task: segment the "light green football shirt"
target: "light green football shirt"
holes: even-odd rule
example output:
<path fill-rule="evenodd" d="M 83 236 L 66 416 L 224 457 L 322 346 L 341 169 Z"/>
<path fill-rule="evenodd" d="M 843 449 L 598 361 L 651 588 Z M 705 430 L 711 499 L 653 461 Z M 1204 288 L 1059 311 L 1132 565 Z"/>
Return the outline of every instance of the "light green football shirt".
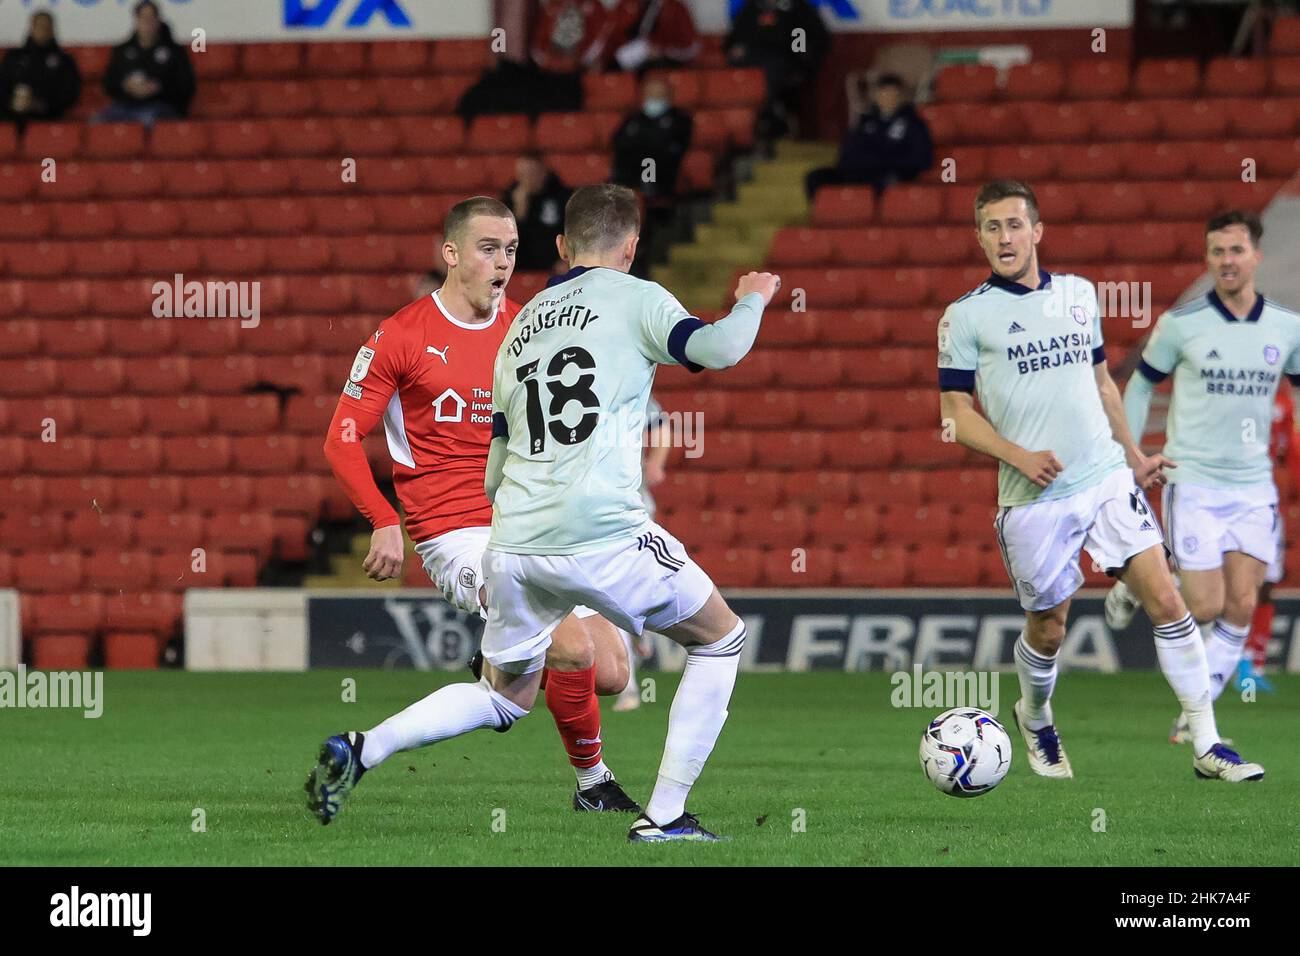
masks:
<path fill-rule="evenodd" d="M 693 371 L 702 370 L 685 357 L 685 343 L 702 322 L 692 316 L 664 287 L 610 268 L 576 268 L 533 297 L 516 316 L 504 339 L 493 370 L 494 435 L 508 438 L 502 481 L 495 495 L 489 547 L 510 553 L 567 554 L 596 550 L 641 533 L 650 521 L 641 496 L 643 442 L 654 372 L 659 364 L 681 364 Z"/>
<path fill-rule="evenodd" d="M 1066 497 L 1092 486 L 1126 462 L 1123 449 L 1114 439 L 1100 398 L 1093 366 L 1104 360 L 1103 338 L 1096 291 L 1091 282 L 1077 275 L 1040 273 L 1040 286 L 1036 291 L 993 274 L 984 284 L 951 304 L 940 320 L 938 334 L 939 388 L 975 391 L 986 416 L 1000 436 L 1030 451 L 1052 450 L 1065 469 L 1046 489 L 1040 488 L 1007 463 L 1000 463 L 998 505 L 1011 506 Z"/>
<path fill-rule="evenodd" d="M 1212 291 L 1160 316 L 1137 369 L 1154 384 L 1164 380 L 1171 372 L 1174 376 L 1171 406 L 1167 423 L 1164 453 L 1178 465 L 1165 472 L 1169 480 L 1224 488 L 1272 481 L 1272 463 L 1268 452 L 1274 400 L 1283 376 L 1300 374 L 1300 315 L 1259 295 L 1250 315 L 1238 320 Z"/>

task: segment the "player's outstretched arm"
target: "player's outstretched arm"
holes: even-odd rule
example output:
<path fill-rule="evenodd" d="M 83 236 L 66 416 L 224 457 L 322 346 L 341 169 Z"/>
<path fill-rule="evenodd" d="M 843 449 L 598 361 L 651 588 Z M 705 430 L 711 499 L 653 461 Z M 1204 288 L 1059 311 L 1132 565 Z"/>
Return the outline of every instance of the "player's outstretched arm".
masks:
<path fill-rule="evenodd" d="M 770 303 L 780 286 L 780 278 L 774 274 L 751 272 L 741 278 L 735 293 L 737 304 L 727 315 L 710 324 L 697 327 L 691 334 L 685 345 L 685 354 L 690 361 L 705 368 L 717 370 L 733 367 L 750 351 L 759 331 L 763 309 Z"/>
<path fill-rule="evenodd" d="M 940 406 L 944 429 L 951 428 L 957 442 L 976 451 L 993 457 L 1015 468 L 1040 487 L 1046 487 L 1065 469 L 1051 450 L 1031 452 L 999 435 L 990 422 L 975 408 L 973 396 L 968 392 L 956 390 L 945 390 L 940 392 Z"/>

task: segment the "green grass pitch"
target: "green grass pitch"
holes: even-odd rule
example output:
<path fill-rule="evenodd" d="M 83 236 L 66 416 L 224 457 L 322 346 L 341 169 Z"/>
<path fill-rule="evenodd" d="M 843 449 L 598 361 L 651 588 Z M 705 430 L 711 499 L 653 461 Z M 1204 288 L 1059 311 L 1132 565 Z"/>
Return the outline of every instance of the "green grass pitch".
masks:
<path fill-rule="evenodd" d="M 943 796 L 923 779 L 917 756 L 919 737 L 933 709 L 893 709 L 886 673 L 741 674 L 726 728 L 690 804 L 708 826 L 732 839 L 717 845 L 628 845 L 626 815 L 576 814 L 569 807 L 574 781 L 549 715 L 540 707 L 505 736 L 486 731 L 395 757 L 364 779 L 336 823 L 324 829 L 307 816 L 302 785 L 321 739 L 332 732 L 369 726 L 457 674 L 321 671 L 299 674 L 106 673 L 104 715 L 95 721 L 68 710 L 7 710 L 2 713 L 5 772 L 0 778 L 0 865 L 670 865 L 677 864 L 852 865 L 1290 865 L 1295 863 L 1294 821 L 1300 817 L 1300 677 L 1273 678 L 1279 692 L 1247 704 L 1229 690 L 1219 707 L 1221 730 L 1269 770 L 1263 783 L 1231 785 L 1194 779 L 1188 749 L 1165 742 L 1175 703 L 1158 673 L 1064 674 L 1055 709 L 1077 776 L 1073 781 L 1045 780 L 1030 774 L 1016 733 L 1012 772 L 995 792 L 970 801 Z M 647 800 L 660 754 L 676 675 L 655 676 L 658 701 L 631 713 L 605 713 L 606 760 L 635 797 Z M 1016 694 L 1015 674 L 1002 674 L 1000 711 L 1007 724 Z M 342 680 L 355 677 L 357 703 L 342 703 Z M 207 832 L 194 832 L 195 809 L 203 809 Z"/>

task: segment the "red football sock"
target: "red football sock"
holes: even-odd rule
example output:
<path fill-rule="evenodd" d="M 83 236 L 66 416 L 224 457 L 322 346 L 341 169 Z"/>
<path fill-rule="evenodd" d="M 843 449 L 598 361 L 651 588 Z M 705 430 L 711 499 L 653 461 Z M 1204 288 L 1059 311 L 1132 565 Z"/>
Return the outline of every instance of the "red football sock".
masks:
<path fill-rule="evenodd" d="M 1265 663 L 1268 643 L 1271 639 L 1275 608 L 1271 600 L 1258 605 L 1252 620 L 1251 630 L 1247 640 L 1245 651 L 1257 671 L 1262 669 Z"/>
<path fill-rule="evenodd" d="M 570 763 L 576 768 L 591 768 L 601 761 L 600 716 L 599 702 L 595 694 L 595 666 L 579 671 L 559 671 L 547 668 L 546 701 L 564 744 Z"/>

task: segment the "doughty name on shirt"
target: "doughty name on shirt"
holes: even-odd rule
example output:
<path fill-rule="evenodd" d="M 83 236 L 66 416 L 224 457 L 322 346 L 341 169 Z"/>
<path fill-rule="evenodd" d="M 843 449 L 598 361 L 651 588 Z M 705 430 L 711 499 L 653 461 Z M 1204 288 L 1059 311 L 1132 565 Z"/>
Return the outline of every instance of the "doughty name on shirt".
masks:
<path fill-rule="evenodd" d="M 510 342 L 508 348 L 512 356 L 517 357 L 521 354 L 523 348 L 534 336 L 551 329 L 561 327 L 576 327 L 578 331 L 584 331 L 588 325 L 600 317 L 585 305 L 570 304 L 558 309 L 554 308 L 544 309 L 539 306 L 532 314 L 521 313 L 517 321 L 518 332 Z"/>

